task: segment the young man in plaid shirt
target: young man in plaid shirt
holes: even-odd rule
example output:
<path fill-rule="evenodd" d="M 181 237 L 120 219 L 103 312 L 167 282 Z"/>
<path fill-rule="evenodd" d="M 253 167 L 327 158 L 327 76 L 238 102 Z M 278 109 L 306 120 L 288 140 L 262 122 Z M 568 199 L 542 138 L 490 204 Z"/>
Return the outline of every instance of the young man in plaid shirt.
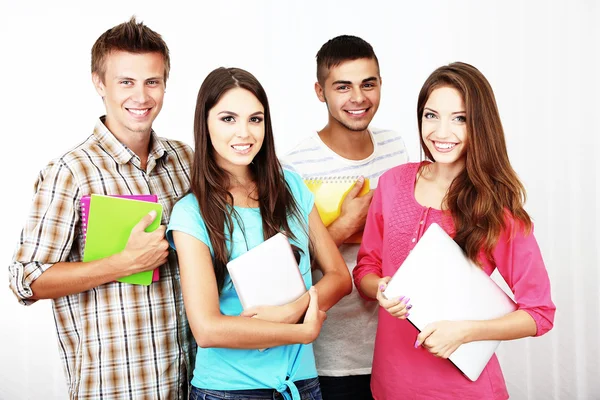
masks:
<path fill-rule="evenodd" d="M 41 299 L 52 299 L 59 346 L 71 399 L 187 399 L 188 385 L 193 367 L 194 344 L 184 312 L 176 256 L 169 253 L 164 234 L 170 211 L 177 198 L 188 191 L 192 149 L 180 142 L 159 137 L 152 129 L 152 123 L 161 110 L 169 69 L 169 50 L 160 35 L 133 19 L 112 28 L 99 37 L 92 49 L 92 80 L 106 107 L 106 114 L 97 120 L 92 134 L 82 143 L 51 161 L 38 175 L 33 202 L 9 270 L 10 286 L 21 303 L 27 305 Z M 150 234 L 143 231 L 157 215 L 149 214 L 133 229 L 126 247 L 122 252 L 98 261 L 82 263 L 83 241 L 79 205 L 80 197 L 92 193 L 108 195 L 123 194 L 156 194 L 164 210 L 161 227 Z M 117 278 L 159 267 L 161 279 L 147 287 L 116 282 Z"/>

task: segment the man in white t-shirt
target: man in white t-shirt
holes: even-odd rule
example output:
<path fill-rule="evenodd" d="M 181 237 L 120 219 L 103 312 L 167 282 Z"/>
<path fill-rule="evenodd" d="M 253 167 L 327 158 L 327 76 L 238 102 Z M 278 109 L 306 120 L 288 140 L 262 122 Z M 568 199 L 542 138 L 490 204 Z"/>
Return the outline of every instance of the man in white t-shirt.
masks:
<path fill-rule="evenodd" d="M 326 103 L 328 111 L 328 122 L 325 127 L 300 143 L 282 159 L 284 167 L 297 172 L 305 178 L 334 176 L 355 177 L 356 183 L 343 202 L 341 214 L 327 229 L 339 247 L 351 273 L 355 266 L 359 244 L 343 244 L 347 239 L 363 229 L 373 191 L 361 196 L 357 196 L 363 186 L 364 178 L 368 178 L 372 189 L 376 187 L 379 176 L 392 167 L 407 162 L 408 158 L 403 140 L 394 131 L 369 128 L 380 102 L 381 80 L 378 61 L 371 45 L 361 38 L 344 35 L 332 39 L 323 45 L 317 54 L 317 81 L 314 88 L 320 101 Z M 314 346 L 317 366 L 324 400 L 341 399 L 372 399 L 370 388 L 370 378 L 377 319 L 377 302 L 364 300 L 354 287 L 352 292 L 328 311 L 328 317 Z M 315 282 L 322 277 L 317 269 L 313 277 Z"/>

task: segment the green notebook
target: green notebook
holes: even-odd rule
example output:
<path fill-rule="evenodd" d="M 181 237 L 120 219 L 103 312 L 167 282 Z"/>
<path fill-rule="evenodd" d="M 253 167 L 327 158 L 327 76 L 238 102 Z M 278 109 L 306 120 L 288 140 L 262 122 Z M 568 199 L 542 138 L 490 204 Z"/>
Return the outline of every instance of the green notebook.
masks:
<path fill-rule="evenodd" d="M 162 214 L 162 205 L 158 203 L 92 194 L 90 203 L 84 252 L 84 262 L 97 260 L 121 252 L 126 246 L 132 229 L 143 217 L 153 210 L 157 211 L 157 217 L 145 231 L 152 232 L 160 226 Z M 152 281 L 153 271 L 150 270 L 119 278 L 119 282 L 143 285 L 150 285 Z"/>

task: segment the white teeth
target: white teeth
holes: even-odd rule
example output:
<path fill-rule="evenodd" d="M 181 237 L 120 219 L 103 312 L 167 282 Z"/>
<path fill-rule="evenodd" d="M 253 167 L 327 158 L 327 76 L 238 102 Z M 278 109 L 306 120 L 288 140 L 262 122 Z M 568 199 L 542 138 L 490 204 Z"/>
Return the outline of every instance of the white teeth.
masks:
<path fill-rule="evenodd" d="M 347 110 L 348 113 L 355 115 L 361 114 L 365 112 L 366 110 L 364 109 L 362 110 Z"/>
<path fill-rule="evenodd" d="M 145 114 L 148 110 L 148 109 L 141 110 L 133 109 L 129 109 L 129 111 L 137 115 L 141 115 L 140 116 Z"/>
<path fill-rule="evenodd" d="M 456 143 L 447 143 L 435 142 L 435 146 L 438 148 L 443 149 L 450 149 L 456 146 Z"/>
<path fill-rule="evenodd" d="M 242 151 L 246 150 L 250 148 L 250 145 L 232 145 L 233 148 L 238 151 Z"/>

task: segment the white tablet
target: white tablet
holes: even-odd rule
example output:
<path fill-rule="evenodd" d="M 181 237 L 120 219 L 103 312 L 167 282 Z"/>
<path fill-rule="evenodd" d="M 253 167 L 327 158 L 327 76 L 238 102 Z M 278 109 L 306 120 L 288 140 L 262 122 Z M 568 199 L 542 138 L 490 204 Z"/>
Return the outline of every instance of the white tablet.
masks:
<path fill-rule="evenodd" d="M 442 320 L 488 320 L 498 318 L 516 310 L 516 305 L 512 300 L 486 273 L 467 258 L 458 244 L 437 224 L 433 223 L 427 230 L 391 279 L 384 293 L 386 297 L 391 298 L 403 295 L 410 298 L 412 306 L 408 320 L 420 331 L 429 323 Z M 479 341 L 461 345 L 448 359 L 457 367 L 473 382 L 478 378 L 499 345 L 500 341 Z"/>

